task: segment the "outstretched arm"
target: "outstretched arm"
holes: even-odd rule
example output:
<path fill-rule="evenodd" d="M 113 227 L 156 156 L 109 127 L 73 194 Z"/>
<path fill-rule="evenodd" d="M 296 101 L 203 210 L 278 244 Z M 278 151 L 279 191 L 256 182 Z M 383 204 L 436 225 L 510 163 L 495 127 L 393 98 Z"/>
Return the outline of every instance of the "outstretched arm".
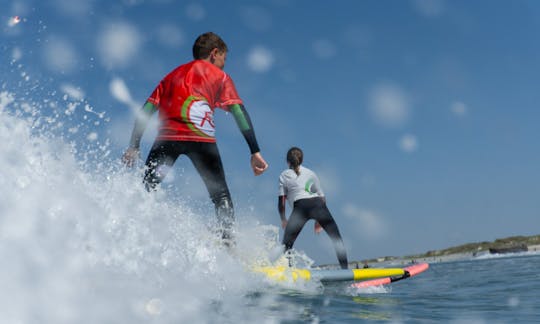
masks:
<path fill-rule="evenodd" d="M 122 158 L 122 161 L 129 167 L 133 166 L 134 163 L 139 156 L 139 149 L 142 136 L 147 126 L 150 119 L 153 114 L 157 109 L 155 105 L 147 101 L 143 106 L 141 110 L 137 112 L 136 117 L 135 124 L 132 133 L 129 146 Z"/>
<path fill-rule="evenodd" d="M 233 115 L 237 124 L 245 139 L 249 147 L 251 154 L 251 165 L 255 175 L 259 175 L 266 170 L 268 166 L 266 162 L 260 153 L 260 150 L 258 145 L 253 127 L 249 115 L 245 108 L 242 104 L 234 104 L 229 106 L 229 109 Z"/>

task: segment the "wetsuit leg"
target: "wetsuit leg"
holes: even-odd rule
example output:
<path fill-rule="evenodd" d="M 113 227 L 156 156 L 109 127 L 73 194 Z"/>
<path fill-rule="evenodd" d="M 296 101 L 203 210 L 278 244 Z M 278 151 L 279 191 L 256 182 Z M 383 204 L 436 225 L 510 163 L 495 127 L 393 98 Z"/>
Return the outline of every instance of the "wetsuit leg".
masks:
<path fill-rule="evenodd" d="M 342 269 L 348 269 L 348 261 L 345 247 L 343 241 L 336 223 L 325 203 L 320 198 L 317 207 L 313 211 L 312 217 L 318 222 L 329 236 L 334 246 L 338 260 Z"/>
<path fill-rule="evenodd" d="M 293 210 L 290 216 L 285 229 L 282 243 L 285 247 L 285 251 L 291 249 L 294 243 L 305 224 L 309 220 L 307 217 L 307 213 L 305 207 L 302 203 L 302 201 L 295 202 Z"/>
<path fill-rule="evenodd" d="M 234 210 L 230 193 L 226 182 L 224 170 L 218 149 L 216 143 L 189 142 L 190 146 L 186 153 L 203 179 L 211 199 L 214 204 L 222 238 L 229 241 L 233 239 Z"/>
<path fill-rule="evenodd" d="M 181 153 L 181 143 L 170 141 L 155 141 L 150 151 L 145 164 L 146 169 L 143 181 L 148 191 L 155 190 L 156 186 L 162 181 L 178 157 Z"/>
<path fill-rule="evenodd" d="M 282 243 L 284 247 L 284 253 L 293 248 L 294 243 L 305 224 L 309 220 L 306 216 L 306 210 L 303 208 L 302 203 L 295 202 L 293 210 L 290 216 L 286 227 L 284 231 L 284 235 Z M 291 257 L 287 255 L 289 266 L 290 267 L 294 266 L 293 265 Z"/>

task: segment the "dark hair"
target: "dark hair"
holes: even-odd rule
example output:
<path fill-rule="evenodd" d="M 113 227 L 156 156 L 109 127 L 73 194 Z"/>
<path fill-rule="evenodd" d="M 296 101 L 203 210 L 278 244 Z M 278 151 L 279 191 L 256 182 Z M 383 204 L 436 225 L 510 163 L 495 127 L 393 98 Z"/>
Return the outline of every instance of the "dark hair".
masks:
<path fill-rule="evenodd" d="M 290 166 L 295 172 L 299 176 L 300 172 L 299 168 L 303 161 L 303 153 L 301 149 L 297 147 L 292 147 L 288 150 L 286 159 Z"/>
<path fill-rule="evenodd" d="M 208 57 L 213 49 L 216 48 L 221 52 L 227 52 L 228 50 L 226 43 L 222 40 L 220 36 L 212 32 L 208 32 L 200 35 L 195 41 L 193 47 L 193 55 L 194 59 L 204 59 Z"/>

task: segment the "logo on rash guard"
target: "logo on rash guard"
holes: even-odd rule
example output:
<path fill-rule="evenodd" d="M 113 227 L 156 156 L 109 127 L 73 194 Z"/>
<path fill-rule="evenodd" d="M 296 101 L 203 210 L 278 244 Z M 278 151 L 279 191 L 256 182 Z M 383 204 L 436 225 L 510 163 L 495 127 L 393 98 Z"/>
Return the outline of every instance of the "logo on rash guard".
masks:
<path fill-rule="evenodd" d="M 317 192 L 316 188 L 313 188 L 314 181 L 312 180 L 314 179 L 310 179 L 306 182 L 305 187 L 305 191 L 311 194 L 315 193 Z"/>
<path fill-rule="evenodd" d="M 187 115 L 189 121 L 193 127 L 192 130 L 200 134 L 201 133 L 206 136 L 214 137 L 215 131 L 215 126 L 213 118 L 213 112 L 206 101 L 193 101 L 189 108 Z"/>
<path fill-rule="evenodd" d="M 212 112 L 205 112 L 205 114 L 204 118 L 203 118 L 201 123 L 201 127 L 203 127 L 205 122 L 208 122 L 212 128 L 215 128 L 215 125 L 213 121 L 213 116 Z"/>

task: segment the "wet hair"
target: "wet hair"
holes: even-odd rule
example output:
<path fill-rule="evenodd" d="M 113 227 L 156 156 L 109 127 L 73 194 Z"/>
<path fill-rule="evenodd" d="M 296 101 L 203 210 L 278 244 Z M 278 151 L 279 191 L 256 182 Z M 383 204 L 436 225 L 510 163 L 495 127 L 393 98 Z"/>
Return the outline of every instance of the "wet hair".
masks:
<path fill-rule="evenodd" d="M 195 41 L 193 47 L 193 55 L 194 59 L 204 59 L 208 58 L 212 50 L 216 48 L 221 52 L 227 52 L 228 50 L 226 43 L 222 40 L 220 36 L 212 32 L 208 32 L 200 35 Z"/>
<path fill-rule="evenodd" d="M 303 153 L 301 149 L 297 147 L 292 147 L 288 150 L 286 159 L 290 166 L 295 172 L 299 176 L 300 172 L 299 168 L 303 161 Z"/>

